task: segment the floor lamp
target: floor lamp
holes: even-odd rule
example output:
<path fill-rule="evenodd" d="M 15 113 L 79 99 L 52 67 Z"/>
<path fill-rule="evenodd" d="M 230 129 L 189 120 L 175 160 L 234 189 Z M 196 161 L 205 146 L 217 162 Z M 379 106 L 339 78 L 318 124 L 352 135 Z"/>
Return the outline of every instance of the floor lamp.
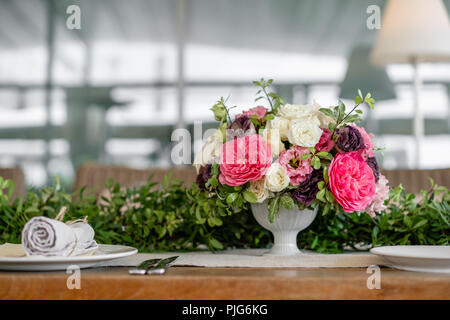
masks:
<path fill-rule="evenodd" d="M 441 0 L 388 0 L 382 16 L 382 22 L 371 57 L 372 62 L 376 65 L 382 65 L 400 63 L 407 63 L 412 65 L 414 69 L 413 87 L 414 111 L 414 133 L 416 146 L 414 156 L 414 168 L 421 168 L 421 147 L 424 134 L 424 121 L 423 112 L 420 106 L 419 99 L 420 90 L 422 83 L 419 71 L 419 62 L 437 62 L 450 61 L 450 24 L 446 9 Z"/>

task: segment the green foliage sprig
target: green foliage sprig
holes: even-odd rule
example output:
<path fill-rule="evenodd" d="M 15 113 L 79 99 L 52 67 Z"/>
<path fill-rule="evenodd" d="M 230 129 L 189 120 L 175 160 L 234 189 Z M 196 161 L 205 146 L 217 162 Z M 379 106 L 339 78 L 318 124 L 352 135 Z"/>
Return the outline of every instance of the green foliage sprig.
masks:
<path fill-rule="evenodd" d="M 339 99 L 338 105 L 332 109 L 326 108 L 321 108 L 318 110 L 334 120 L 334 123 L 329 123 L 329 129 L 332 133 L 333 138 L 338 128 L 345 125 L 362 121 L 361 116 L 363 112 L 358 107 L 365 103 L 372 109 L 374 108 L 375 99 L 371 95 L 371 93 L 367 93 L 364 97 L 360 89 L 358 89 L 358 94 L 354 100 L 355 104 L 351 110 L 347 113 L 345 112 L 346 108 L 345 104 Z M 354 111 L 357 114 L 353 114 Z"/>
<path fill-rule="evenodd" d="M 270 92 L 268 91 L 273 82 L 273 78 L 266 81 L 263 77 L 258 81 L 253 81 L 253 84 L 261 88 L 256 93 L 255 103 L 256 102 L 265 98 L 268 102 L 270 106 L 270 109 L 268 113 L 271 115 L 276 115 L 280 106 L 284 105 L 284 100 L 274 92 Z"/>
<path fill-rule="evenodd" d="M 42 215 L 54 218 L 62 206 L 68 207 L 65 219 L 71 220 L 87 216 L 89 222 L 96 232 L 96 239 L 99 243 L 132 245 L 142 252 L 177 250 L 196 250 L 203 247 L 213 251 L 231 247 L 243 247 L 264 248 L 271 245 L 271 237 L 269 232 L 261 228 L 254 219 L 248 205 L 229 205 L 226 198 L 215 197 L 199 189 L 195 184 L 190 188 L 183 187 L 179 181 L 166 177 L 163 184 L 157 185 L 149 180 L 144 186 L 125 188 L 109 180 L 106 186 L 109 195 L 99 198 L 84 188 L 71 194 L 64 192 L 56 179 L 55 185 L 36 190 L 30 189 L 25 197 L 10 201 L 14 186 L 11 181 L 0 179 L 0 242 L 20 243 L 21 232 L 26 222 L 34 216 Z M 320 205 L 318 216 L 310 227 L 299 234 L 298 241 L 300 247 L 325 253 L 342 252 L 346 246 L 358 249 L 381 245 L 409 245 L 428 244 L 449 245 L 450 223 L 450 191 L 446 188 L 432 184 L 429 190 L 421 192 L 419 200 L 414 194 L 407 194 L 402 186 L 391 189 L 387 210 L 373 218 L 364 213 L 359 214 L 355 213 L 349 214 L 330 206 L 325 213 L 324 206 Z M 233 203 L 245 195 L 238 191 Z"/>

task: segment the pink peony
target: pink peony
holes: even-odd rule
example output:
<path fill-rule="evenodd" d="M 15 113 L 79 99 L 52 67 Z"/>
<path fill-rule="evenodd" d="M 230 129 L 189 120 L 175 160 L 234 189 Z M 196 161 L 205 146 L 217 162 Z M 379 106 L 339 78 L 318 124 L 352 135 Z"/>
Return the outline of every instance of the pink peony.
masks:
<path fill-rule="evenodd" d="M 384 205 L 384 201 L 389 197 L 389 192 L 388 181 L 385 176 L 384 176 L 380 174 L 379 179 L 376 185 L 376 189 L 375 194 L 371 203 L 365 210 L 371 217 L 375 217 L 375 212 L 380 212 L 388 208 Z"/>
<path fill-rule="evenodd" d="M 324 129 L 321 131 L 323 131 L 319 141 L 316 145 L 315 148 L 317 152 L 323 152 L 321 151 L 329 152 L 333 148 L 335 143 L 334 142 L 331 138 L 332 134 L 330 130 L 328 129 Z"/>
<path fill-rule="evenodd" d="M 333 159 L 329 168 L 329 187 L 336 200 L 343 208 L 345 212 L 362 211 L 372 202 L 375 192 L 375 178 L 372 170 L 358 151 L 346 153 L 338 153 Z"/>
<path fill-rule="evenodd" d="M 251 117 L 256 115 L 258 120 L 259 121 L 260 121 L 266 116 L 268 111 L 265 107 L 261 106 L 256 106 L 258 107 L 255 107 L 238 115 L 236 115 L 236 119 L 243 116 L 248 116 L 250 119 Z"/>
<path fill-rule="evenodd" d="M 365 149 L 357 151 L 366 159 L 370 157 L 374 157 L 374 153 L 372 152 L 374 147 L 374 145 L 371 139 L 375 136 L 372 134 L 368 134 L 364 128 L 363 127 L 353 126 L 354 127 L 359 131 L 363 138 L 365 146 Z"/>
<path fill-rule="evenodd" d="M 310 164 L 311 159 L 301 160 L 301 156 L 310 152 L 308 148 L 297 146 L 292 146 L 291 148 L 282 152 L 279 156 L 278 160 L 282 167 L 286 170 L 287 174 L 290 178 L 291 185 L 297 186 L 302 182 L 306 180 L 309 176 L 312 173 L 313 169 Z"/>
<path fill-rule="evenodd" d="M 220 155 L 220 171 L 219 180 L 221 184 L 236 186 L 242 185 L 249 181 L 257 181 L 264 175 L 269 168 L 272 162 L 271 150 L 270 147 L 264 138 L 257 134 L 253 134 L 229 141 L 222 146 L 222 151 Z"/>

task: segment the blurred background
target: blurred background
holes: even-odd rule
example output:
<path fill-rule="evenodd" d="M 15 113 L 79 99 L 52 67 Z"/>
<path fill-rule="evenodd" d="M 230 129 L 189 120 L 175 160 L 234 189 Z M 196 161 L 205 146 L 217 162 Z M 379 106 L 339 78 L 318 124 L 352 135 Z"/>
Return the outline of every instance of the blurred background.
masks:
<path fill-rule="evenodd" d="M 379 159 L 385 169 L 450 168 L 450 63 L 443 61 L 420 64 L 422 85 L 418 102 L 425 121 L 420 161 L 415 160 L 413 65 L 391 63 L 374 71 L 368 60 L 380 30 L 368 27 L 368 19 L 377 10 L 370 6 L 378 6 L 382 13 L 387 1 L 372 0 L 148 0 L 0 0 L 0 167 L 18 167 L 23 170 L 26 186 L 41 186 L 51 183 L 51 176 L 58 175 L 66 186 L 72 186 L 78 167 L 88 162 L 126 166 L 134 168 L 171 167 L 171 133 L 175 127 L 193 128 L 194 120 L 203 120 L 203 130 L 216 126 L 210 108 L 221 96 L 229 97 L 229 105 L 237 105 L 235 113 L 254 106 L 255 88 L 250 82 L 262 77 L 275 79 L 275 90 L 289 102 L 301 104 L 315 101 L 324 106 L 335 105 L 339 97 L 349 104 L 359 88 L 371 91 L 377 101 L 375 110 L 365 114 L 365 128 L 376 135 L 376 146 L 387 148 Z M 75 13 L 67 8 L 75 4 L 80 10 L 80 29 L 68 27 L 68 19 Z M 450 7 L 450 0 L 445 0 L 442 7 L 446 15 Z M 195 141 L 193 153 L 200 147 L 200 141 Z M 450 38 L 443 38 L 442 43 L 450 43 Z"/>

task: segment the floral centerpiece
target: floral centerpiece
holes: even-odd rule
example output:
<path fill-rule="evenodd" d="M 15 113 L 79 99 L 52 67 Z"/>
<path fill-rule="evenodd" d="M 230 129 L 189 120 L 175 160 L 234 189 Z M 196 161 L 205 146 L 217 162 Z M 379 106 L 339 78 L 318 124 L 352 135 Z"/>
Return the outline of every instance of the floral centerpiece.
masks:
<path fill-rule="evenodd" d="M 304 105 L 287 104 L 275 93 L 269 92 L 272 81 L 262 79 L 253 83 L 259 87 L 255 103 L 265 98 L 269 104 L 267 108 L 260 105 L 238 114 L 232 120 L 225 100 L 221 98 L 212 108 L 216 120 L 220 122 L 218 130 L 208 138 L 201 151 L 196 156 L 194 163 L 198 170 L 197 185 L 227 206 L 232 207 L 235 213 L 239 208 L 251 203 L 253 213 L 260 224 L 274 233 L 276 246 L 279 254 L 299 251 L 295 243 L 294 251 L 289 250 L 287 244 L 292 245 L 298 232 L 309 225 L 315 217 L 319 207 L 326 213 L 331 207 L 348 212 L 366 212 L 372 216 L 385 209 L 384 202 L 389 196 L 388 181 L 380 172 L 374 153 L 376 149 L 372 141 L 373 134 L 368 134 L 364 128 L 355 124 L 361 120 L 362 110 L 357 107 L 365 103 L 372 109 L 375 101 L 369 93 L 364 96 L 359 89 L 353 107 L 348 113 L 342 100 L 333 108 L 324 108 L 316 103 Z M 290 236 L 286 236 L 286 230 L 293 230 Z"/>

